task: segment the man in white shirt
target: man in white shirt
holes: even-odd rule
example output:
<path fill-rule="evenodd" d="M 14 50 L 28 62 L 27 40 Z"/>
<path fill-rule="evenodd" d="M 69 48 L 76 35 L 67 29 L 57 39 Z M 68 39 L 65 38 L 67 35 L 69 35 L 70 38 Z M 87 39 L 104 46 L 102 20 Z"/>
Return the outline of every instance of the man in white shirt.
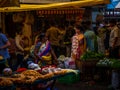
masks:
<path fill-rule="evenodd" d="M 109 43 L 110 49 L 110 58 L 116 58 L 116 61 L 119 57 L 119 53 L 120 43 L 120 29 L 119 25 L 116 24 L 116 21 L 113 20 L 111 21 L 110 22 L 111 27 L 110 28 L 111 30 Z M 116 90 L 120 89 L 120 80 L 119 82 L 120 78 L 120 71 L 115 69 L 113 69 L 112 72 L 112 80 L 111 78 L 112 82 L 112 88 L 115 90 Z"/>
<path fill-rule="evenodd" d="M 110 57 L 113 58 L 119 58 L 119 54 L 120 42 L 120 29 L 116 23 L 116 21 L 110 21 L 111 29 L 110 38 L 109 42 L 110 50 Z"/>

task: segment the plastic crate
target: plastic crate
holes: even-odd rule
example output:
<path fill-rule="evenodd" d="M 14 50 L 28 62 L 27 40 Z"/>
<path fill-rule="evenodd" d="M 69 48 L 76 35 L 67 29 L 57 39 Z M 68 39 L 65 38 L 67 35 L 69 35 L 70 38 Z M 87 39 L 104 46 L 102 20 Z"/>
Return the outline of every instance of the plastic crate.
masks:
<path fill-rule="evenodd" d="M 58 79 L 59 84 L 60 83 L 67 84 L 71 84 L 79 81 L 80 79 L 80 73 L 75 74 L 74 72 L 73 74 L 69 74 L 62 77 Z"/>

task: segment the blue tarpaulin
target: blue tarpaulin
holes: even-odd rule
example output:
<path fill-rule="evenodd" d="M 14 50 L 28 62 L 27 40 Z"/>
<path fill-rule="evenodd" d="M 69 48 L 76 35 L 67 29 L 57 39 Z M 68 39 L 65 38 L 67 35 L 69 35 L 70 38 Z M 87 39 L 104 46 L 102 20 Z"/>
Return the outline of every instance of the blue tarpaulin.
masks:
<path fill-rule="evenodd" d="M 115 9 L 115 8 L 120 1 L 120 0 L 111 0 L 111 3 L 109 4 L 107 4 L 107 9 Z"/>
<path fill-rule="evenodd" d="M 120 10 L 120 1 L 116 6 L 115 8 L 119 8 Z"/>

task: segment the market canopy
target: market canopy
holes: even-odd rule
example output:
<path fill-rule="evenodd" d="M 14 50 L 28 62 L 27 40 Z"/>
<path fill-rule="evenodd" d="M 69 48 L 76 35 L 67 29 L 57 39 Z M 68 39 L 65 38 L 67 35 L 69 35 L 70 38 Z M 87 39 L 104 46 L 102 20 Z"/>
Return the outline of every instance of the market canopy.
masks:
<path fill-rule="evenodd" d="M 17 8 L 20 4 L 19 0 L 0 0 L 0 8 L 5 7 L 11 7 L 16 6 Z"/>
<path fill-rule="evenodd" d="M 120 8 L 120 3 L 119 5 L 120 1 L 120 0 L 110 0 L 111 2 L 111 3 L 106 5 L 107 7 L 107 9 L 111 9 Z"/>
<path fill-rule="evenodd" d="M 79 1 L 75 1 L 67 2 L 57 3 L 45 4 L 39 5 L 41 4 L 20 4 L 20 7 L 6 7 L 0 8 L 0 12 L 12 12 L 25 11 L 38 10 L 42 10 L 47 9 L 47 10 L 51 9 L 64 8 L 72 8 L 70 7 L 74 8 L 90 6 L 102 4 L 106 4 L 110 3 L 110 0 L 83 0 Z"/>
<path fill-rule="evenodd" d="M 119 8 L 120 10 L 120 1 L 116 6 L 115 8 Z"/>

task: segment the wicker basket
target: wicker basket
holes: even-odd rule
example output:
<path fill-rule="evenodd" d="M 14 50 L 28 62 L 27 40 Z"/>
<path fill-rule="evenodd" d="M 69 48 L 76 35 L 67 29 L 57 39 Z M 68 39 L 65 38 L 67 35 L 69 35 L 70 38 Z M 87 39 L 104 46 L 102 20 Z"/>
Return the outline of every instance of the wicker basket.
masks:
<path fill-rule="evenodd" d="M 90 59 L 85 61 L 80 61 L 82 62 L 82 66 L 85 67 L 95 67 L 98 61 L 99 60 Z"/>
<path fill-rule="evenodd" d="M 83 61 L 81 60 L 76 60 L 76 67 L 82 67 L 80 66 L 85 67 L 92 67 L 96 66 L 96 65 L 98 61 L 99 60 L 90 59 L 88 60 Z"/>
<path fill-rule="evenodd" d="M 81 76 L 83 80 L 92 80 L 95 73 L 96 63 L 97 65 L 98 60 L 94 60 L 92 59 L 90 60 L 86 60 L 84 61 L 80 60 L 76 60 L 76 66 L 81 72 Z"/>

